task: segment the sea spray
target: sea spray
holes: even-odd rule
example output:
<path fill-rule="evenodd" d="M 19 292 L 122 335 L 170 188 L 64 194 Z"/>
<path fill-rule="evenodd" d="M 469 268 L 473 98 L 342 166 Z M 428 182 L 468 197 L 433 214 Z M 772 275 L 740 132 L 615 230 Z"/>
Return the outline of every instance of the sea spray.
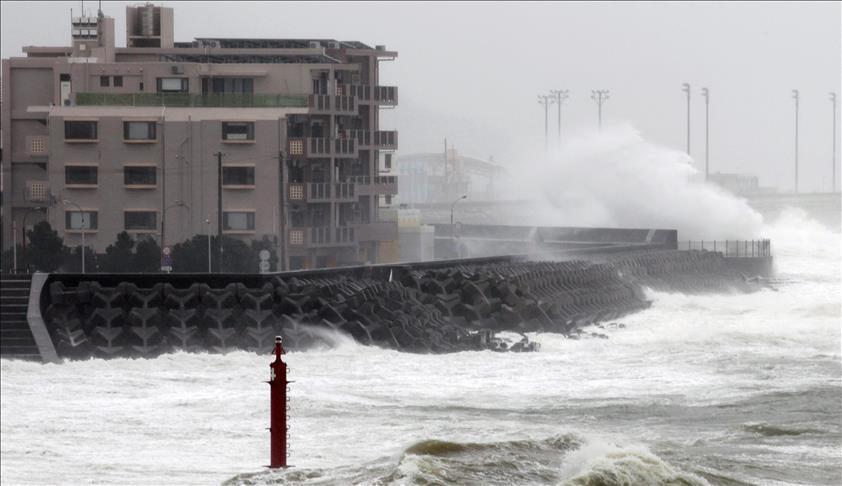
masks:
<path fill-rule="evenodd" d="M 533 154 L 530 161 L 512 172 L 513 179 L 507 198 L 533 200 L 534 206 L 520 221 L 508 223 L 522 225 L 648 228 L 678 229 L 680 239 L 750 239 L 759 237 L 763 218 L 744 201 L 712 184 L 707 184 L 687 154 L 649 142 L 630 125 L 608 126 L 601 132 L 584 132 L 569 139 L 561 149 L 547 154 Z"/>

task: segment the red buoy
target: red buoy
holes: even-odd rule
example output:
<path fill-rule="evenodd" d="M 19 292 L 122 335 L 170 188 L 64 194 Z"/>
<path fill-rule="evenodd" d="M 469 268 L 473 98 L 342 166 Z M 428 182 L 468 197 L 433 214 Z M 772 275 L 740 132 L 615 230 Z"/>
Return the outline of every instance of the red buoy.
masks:
<path fill-rule="evenodd" d="M 288 431 L 287 418 L 287 388 L 288 384 L 287 377 L 287 365 L 282 361 L 281 356 L 284 352 L 282 345 L 282 339 L 279 335 L 275 337 L 275 361 L 270 364 L 271 371 L 269 384 L 271 397 L 270 414 L 270 426 L 271 454 L 270 468 L 287 468 L 287 435 Z"/>

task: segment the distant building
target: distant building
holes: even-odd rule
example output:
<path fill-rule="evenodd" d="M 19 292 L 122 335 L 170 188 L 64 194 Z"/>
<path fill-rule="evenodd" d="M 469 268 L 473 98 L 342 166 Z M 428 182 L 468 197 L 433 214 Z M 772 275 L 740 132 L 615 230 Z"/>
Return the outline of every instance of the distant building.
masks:
<path fill-rule="evenodd" d="M 763 194 L 776 192 L 775 188 L 767 188 L 759 186 L 759 180 L 758 176 L 749 174 L 715 173 L 709 175 L 709 181 L 716 184 L 734 194 L 742 195 Z"/>
<path fill-rule="evenodd" d="M 505 170 L 492 162 L 468 157 L 461 155 L 454 149 L 448 149 L 445 157 L 445 152 L 433 153 L 421 153 L 402 155 L 397 159 L 397 167 L 399 198 L 400 204 L 429 204 L 450 202 L 466 194 L 472 200 L 496 200 L 495 185 Z"/>
<path fill-rule="evenodd" d="M 379 130 L 379 108 L 397 106 L 397 87 L 379 86 L 379 62 L 396 58 L 396 52 L 354 41 L 299 39 L 199 38 L 189 42 L 175 42 L 173 9 L 148 5 L 126 8 L 126 48 L 115 48 L 114 19 L 105 15 L 72 17 L 70 47 L 24 47 L 25 56 L 2 60 L 2 119 L 3 249 L 12 245 L 12 219 L 16 220 L 19 233 L 28 212 L 27 227 L 46 218 L 71 247 L 80 244 L 82 232 L 95 251 L 101 252 L 124 230 L 139 237 L 155 237 L 169 246 L 196 235 L 221 232 L 232 237 L 249 240 L 267 236 L 277 243 L 283 269 L 309 268 L 397 259 L 397 222 L 383 220 L 379 214 L 398 189 L 396 178 L 381 171 L 381 155 L 397 150 L 397 132 Z"/>

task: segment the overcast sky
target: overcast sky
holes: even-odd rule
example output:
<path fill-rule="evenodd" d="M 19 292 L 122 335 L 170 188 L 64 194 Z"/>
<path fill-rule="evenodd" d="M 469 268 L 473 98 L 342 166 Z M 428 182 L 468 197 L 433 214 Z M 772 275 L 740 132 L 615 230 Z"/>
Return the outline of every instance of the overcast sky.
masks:
<path fill-rule="evenodd" d="M 830 188 L 832 116 L 828 92 L 840 90 L 842 34 L 839 2 L 654 3 L 496 3 L 464 2 L 337 3 L 159 2 L 175 9 L 175 40 L 186 41 L 202 36 L 301 38 L 335 38 L 384 45 L 399 52 L 398 60 L 381 66 L 381 83 L 400 86 L 400 107 L 384 116 L 383 128 L 399 128 L 401 153 L 441 150 L 444 136 L 463 153 L 512 165 L 522 162 L 525 144 L 543 144 L 544 116 L 535 96 L 552 88 L 570 89 L 570 99 L 564 107 L 563 129 L 569 132 L 594 129 L 597 109 L 590 97 L 591 89 L 611 89 L 611 98 L 604 104 L 605 123 L 631 123 L 650 141 L 680 150 L 685 146 L 686 100 L 680 84 L 692 84 L 692 155 L 701 166 L 704 160 L 704 104 L 698 90 L 704 85 L 711 89 L 711 171 L 757 173 L 763 185 L 792 189 L 794 141 L 794 104 L 790 93 L 795 87 L 801 91 L 800 132 L 801 189 L 826 190 Z M 23 45 L 69 45 L 69 9 L 79 10 L 81 2 L 2 2 L 2 57 L 19 56 Z M 126 2 L 102 2 L 105 14 L 115 17 L 118 45 L 125 45 L 124 24 Z M 550 115 L 550 134 L 556 134 L 555 107 Z M 95 11 L 96 1 L 84 5 Z"/>

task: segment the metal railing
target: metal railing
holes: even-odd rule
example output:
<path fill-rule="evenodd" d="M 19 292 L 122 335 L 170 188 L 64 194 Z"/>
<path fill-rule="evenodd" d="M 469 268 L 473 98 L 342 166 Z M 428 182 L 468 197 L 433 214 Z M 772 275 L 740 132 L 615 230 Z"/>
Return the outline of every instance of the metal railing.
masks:
<path fill-rule="evenodd" d="M 374 184 L 376 185 L 387 184 L 397 184 L 397 176 L 349 176 L 342 179 L 343 182 L 350 182 L 355 184 L 364 185 L 370 185 Z"/>
<path fill-rule="evenodd" d="M 678 250 L 693 250 L 710 251 L 723 253 L 724 257 L 767 257 L 772 256 L 771 242 L 768 238 L 761 240 L 712 240 L 683 241 L 678 243 Z"/>
<path fill-rule="evenodd" d="M 313 112 L 330 113 L 339 113 L 356 114 L 356 100 L 354 96 L 337 96 L 313 94 L 308 97 L 308 106 Z"/>
<path fill-rule="evenodd" d="M 341 91 L 355 97 L 360 101 L 367 102 L 373 101 L 377 104 L 384 105 L 396 105 L 398 100 L 398 88 L 393 86 L 348 85 L 344 85 Z"/>
<path fill-rule="evenodd" d="M 77 93 L 75 99 L 76 105 L 81 106 L 155 106 L 178 107 L 308 107 L 308 97 L 304 95 L 258 94 L 238 94 L 226 93 L 206 94 L 168 93 Z"/>

